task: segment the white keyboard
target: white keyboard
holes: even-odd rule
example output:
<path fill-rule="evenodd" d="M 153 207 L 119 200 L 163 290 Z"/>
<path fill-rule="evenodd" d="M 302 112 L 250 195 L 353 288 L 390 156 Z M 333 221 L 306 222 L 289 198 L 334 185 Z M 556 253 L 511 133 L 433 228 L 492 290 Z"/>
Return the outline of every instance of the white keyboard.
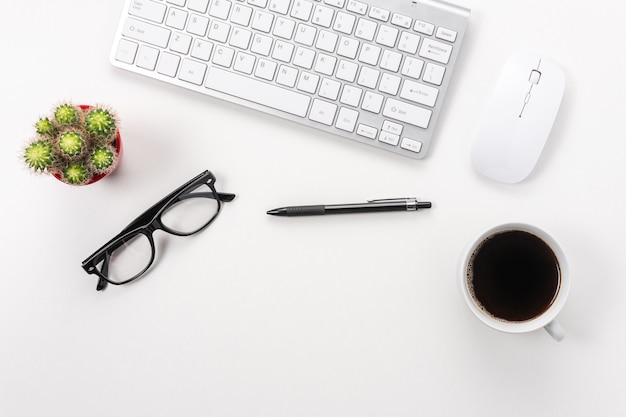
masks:
<path fill-rule="evenodd" d="M 418 160 L 426 155 L 461 44 L 469 16 L 469 10 L 436 0 L 126 0 L 111 54 L 111 64 L 124 69 L 275 115 Z"/>

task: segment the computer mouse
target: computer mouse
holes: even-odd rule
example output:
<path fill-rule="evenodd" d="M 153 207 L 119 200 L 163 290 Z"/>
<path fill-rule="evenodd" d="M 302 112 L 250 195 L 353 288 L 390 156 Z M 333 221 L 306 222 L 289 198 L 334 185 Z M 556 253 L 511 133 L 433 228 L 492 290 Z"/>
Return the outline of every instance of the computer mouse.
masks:
<path fill-rule="evenodd" d="M 473 167 L 480 173 L 497 181 L 505 183 L 518 183 L 527 177 L 533 170 L 541 154 L 559 110 L 565 87 L 565 76 L 560 66 L 549 58 L 521 51 L 512 56 L 505 65 L 498 81 L 490 103 L 487 108 L 471 149 L 471 159 Z"/>

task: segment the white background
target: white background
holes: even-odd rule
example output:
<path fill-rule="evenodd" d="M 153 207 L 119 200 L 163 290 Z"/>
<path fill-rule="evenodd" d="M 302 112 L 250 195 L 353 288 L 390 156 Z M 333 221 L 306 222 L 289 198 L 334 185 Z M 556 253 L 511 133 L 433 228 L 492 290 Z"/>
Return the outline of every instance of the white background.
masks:
<path fill-rule="evenodd" d="M 414 161 L 113 68 L 107 59 L 124 1 L 16 1 L 3 14 L 0 37 L 2 43 L 1 98 L 2 271 L 0 275 L 0 416 L 272 416 L 623 416 L 626 365 L 625 196 L 626 55 L 623 50 L 625 6 L 614 0 L 601 0 L 578 7 L 565 0 L 463 0 L 472 11 L 469 28 L 430 154 L 424 161 Z M 542 330 L 522 335 L 504 334 L 488 328 L 471 315 L 457 288 L 457 261 L 470 239 L 487 227 L 506 221 L 529 222 L 546 230 L 562 244 L 571 265 L 572 285 L 569 300 L 559 317 L 567 338 L 557 344 Z M 517 49 L 532 49 L 562 64 L 568 81 L 562 108 L 535 172 L 519 185 L 502 185 L 481 177 L 471 167 L 468 149 L 504 62 Z M 156 200 L 206 168 L 216 173 L 218 189 L 238 194 L 209 229 L 189 239 L 157 234 L 159 263 L 136 284 L 95 292 L 96 279 L 84 273 L 79 263 Z M 94 185 L 74 189 L 49 177 L 32 175 L 19 160 L 22 146 L 33 134 L 33 122 L 63 99 L 114 106 L 121 118 L 125 153 L 116 174 Z M 415 213 L 390 213 L 286 219 L 266 216 L 267 209 L 292 204 L 342 203 L 413 195 L 433 202 L 433 208 Z"/>

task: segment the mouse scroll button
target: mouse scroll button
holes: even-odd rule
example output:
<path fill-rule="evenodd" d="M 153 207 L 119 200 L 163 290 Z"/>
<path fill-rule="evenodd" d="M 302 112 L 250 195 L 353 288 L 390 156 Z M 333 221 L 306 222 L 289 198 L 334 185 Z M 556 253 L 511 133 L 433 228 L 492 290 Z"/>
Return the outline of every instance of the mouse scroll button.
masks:
<path fill-rule="evenodd" d="M 536 70 L 532 70 L 530 76 L 529 81 L 534 84 L 538 84 L 540 80 L 541 76 L 541 74 L 540 72 Z"/>

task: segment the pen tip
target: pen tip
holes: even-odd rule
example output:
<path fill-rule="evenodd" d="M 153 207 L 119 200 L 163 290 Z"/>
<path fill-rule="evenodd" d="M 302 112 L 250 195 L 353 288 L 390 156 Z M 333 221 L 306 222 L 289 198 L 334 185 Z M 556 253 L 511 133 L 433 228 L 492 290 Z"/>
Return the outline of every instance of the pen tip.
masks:
<path fill-rule="evenodd" d="M 280 213 L 280 209 L 273 209 L 266 212 L 268 213 L 266 214 L 271 215 L 278 215 Z"/>
<path fill-rule="evenodd" d="M 429 208 L 433 207 L 432 206 L 432 203 L 430 202 L 418 202 L 418 209 Z"/>

